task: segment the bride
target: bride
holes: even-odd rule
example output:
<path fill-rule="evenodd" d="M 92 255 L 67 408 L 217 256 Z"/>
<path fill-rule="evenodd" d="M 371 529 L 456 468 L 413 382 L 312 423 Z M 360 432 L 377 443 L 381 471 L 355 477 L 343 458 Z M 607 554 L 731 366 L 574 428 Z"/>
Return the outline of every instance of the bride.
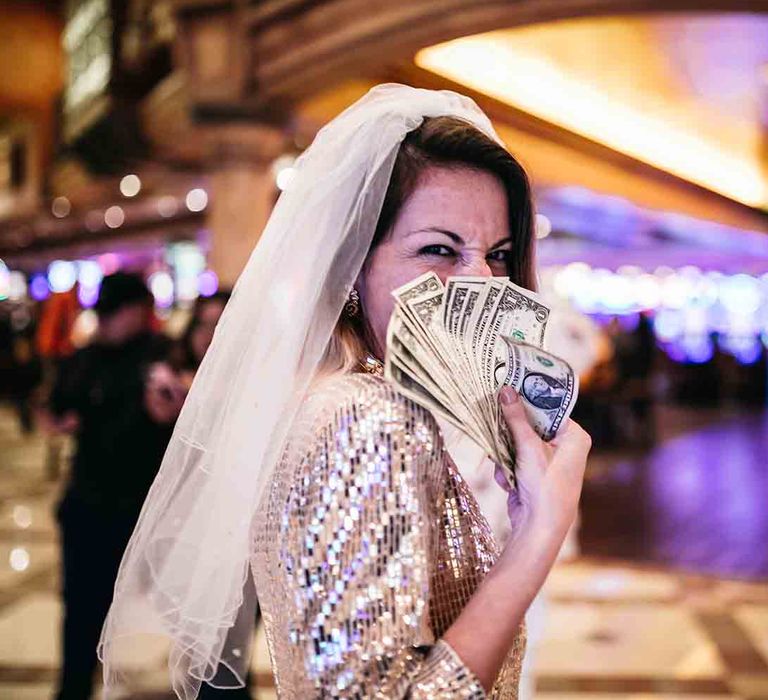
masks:
<path fill-rule="evenodd" d="M 188 398 L 124 559 L 99 649 L 109 687 L 140 636 L 158 634 L 170 639 L 169 667 L 176 695 L 187 700 L 196 697 L 202 681 L 217 687 L 241 687 L 247 670 L 257 591 L 280 698 L 515 698 L 524 648 L 523 615 L 548 574 L 575 514 L 590 440 L 583 430 L 570 421 L 552 443 L 544 444 L 527 423 L 520 401 L 511 389 L 500 392 L 501 409 L 517 444 L 518 490 L 507 495 L 513 535 L 500 550 L 473 495 L 448 454 L 441 431 L 431 415 L 397 393 L 381 376 L 387 322 L 394 304 L 389 291 L 430 269 L 440 275 L 502 275 L 527 288 L 534 285 L 531 194 L 525 173 L 502 144 L 486 116 L 472 100 L 455 93 L 388 84 L 378 86 L 324 127 L 297 162 L 294 178 L 280 198 L 225 311 Z"/>

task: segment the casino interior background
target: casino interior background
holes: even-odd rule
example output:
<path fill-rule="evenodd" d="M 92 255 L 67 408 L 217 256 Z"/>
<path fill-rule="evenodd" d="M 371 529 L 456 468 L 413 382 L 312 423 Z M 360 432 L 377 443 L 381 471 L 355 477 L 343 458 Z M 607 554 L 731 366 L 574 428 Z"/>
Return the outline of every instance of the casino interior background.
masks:
<path fill-rule="evenodd" d="M 768 1 L 535 0 L 398 0 L 374 4 L 359 0 L 176 0 L 51 0 L 44 2 L 0 2 L 0 500 L 0 699 L 50 697 L 59 660 L 58 552 L 52 511 L 67 465 L 68 444 L 56 445 L 35 422 L 38 382 L 47 363 L 87 342 L 95 327 L 94 304 L 102 276 L 119 269 L 142 272 L 154 296 L 158 322 L 171 337 L 180 334 L 195 298 L 232 286 L 291 172 L 291 164 L 321 126 L 378 82 L 396 81 L 429 88 L 452 88 L 474 97 L 531 175 L 536 197 L 540 287 L 581 349 L 581 394 L 576 416 L 594 437 L 578 525 L 531 617 L 532 642 L 523 694 L 549 698 L 768 698 L 768 412 Z M 154 671 L 133 674 L 125 697 L 163 697 L 163 649 L 143 649 L 138 654 Z M 254 697 L 273 697 L 267 650 L 260 635 L 254 657 Z"/>

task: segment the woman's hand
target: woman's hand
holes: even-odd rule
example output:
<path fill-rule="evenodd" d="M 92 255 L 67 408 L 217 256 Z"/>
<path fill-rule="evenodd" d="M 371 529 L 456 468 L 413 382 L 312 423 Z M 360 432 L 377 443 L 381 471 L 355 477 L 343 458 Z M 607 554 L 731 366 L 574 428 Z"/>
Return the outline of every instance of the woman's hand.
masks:
<path fill-rule="evenodd" d="M 38 412 L 38 417 L 45 431 L 52 435 L 74 434 L 79 427 L 79 418 L 76 413 L 72 411 L 68 412 L 61 416 L 58 416 L 47 410 L 42 410 Z"/>
<path fill-rule="evenodd" d="M 587 457 L 591 446 L 591 438 L 578 424 L 570 420 L 550 443 L 544 442 L 535 432 L 527 420 L 522 403 L 517 393 L 511 387 L 504 387 L 499 396 L 501 411 L 515 442 L 517 490 L 512 490 L 500 466 L 496 468 L 495 480 L 508 492 L 508 512 L 513 531 L 510 546 L 521 536 L 535 534 L 537 539 L 544 538 L 554 549 L 558 550 L 576 516 Z"/>
<path fill-rule="evenodd" d="M 517 490 L 511 489 L 500 466 L 496 471 L 496 480 L 509 492 L 508 509 L 513 532 L 502 553 L 459 616 L 442 637 L 480 680 L 486 690 L 490 690 L 515 640 L 526 611 L 546 579 L 576 513 L 587 456 L 591 445 L 590 437 L 573 420 L 564 426 L 556 438 L 548 443 L 543 442 L 528 423 L 521 401 L 513 389 L 505 388 L 500 393 L 500 408 L 515 441 Z"/>
<path fill-rule="evenodd" d="M 169 366 L 163 363 L 156 363 L 150 367 L 144 393 L 144 407 L 151 419 L 155 422 L 161 424 L 169 424 L 177 419 L 186 396 L 187 390 Z"/>

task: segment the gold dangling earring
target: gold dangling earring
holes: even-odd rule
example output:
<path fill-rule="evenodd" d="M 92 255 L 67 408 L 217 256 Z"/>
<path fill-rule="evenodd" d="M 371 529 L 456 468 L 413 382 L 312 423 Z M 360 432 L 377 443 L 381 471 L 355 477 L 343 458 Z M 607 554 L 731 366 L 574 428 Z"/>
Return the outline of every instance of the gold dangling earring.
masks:
<path fill-rule="evenodd" d="M 360 298 L 359 293 L 356 289 L 352 288 L 344 307 L 344 312 L 348 317 L 353 318 L 358 316 L 360 312 Z"/>

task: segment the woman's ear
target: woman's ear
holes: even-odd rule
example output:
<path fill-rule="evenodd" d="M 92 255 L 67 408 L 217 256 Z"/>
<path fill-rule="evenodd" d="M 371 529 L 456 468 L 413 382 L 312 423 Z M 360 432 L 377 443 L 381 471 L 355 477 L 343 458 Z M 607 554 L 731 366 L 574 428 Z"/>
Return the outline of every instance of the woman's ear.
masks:
<path fill-rule="evenodd" d="M 367 267 L 364 263 L 363 269 L 361 270 L 352 287 L 354 289 L 359 293 L 361 300 L 365 299 L 365 284 L 367 273 Z"/>

